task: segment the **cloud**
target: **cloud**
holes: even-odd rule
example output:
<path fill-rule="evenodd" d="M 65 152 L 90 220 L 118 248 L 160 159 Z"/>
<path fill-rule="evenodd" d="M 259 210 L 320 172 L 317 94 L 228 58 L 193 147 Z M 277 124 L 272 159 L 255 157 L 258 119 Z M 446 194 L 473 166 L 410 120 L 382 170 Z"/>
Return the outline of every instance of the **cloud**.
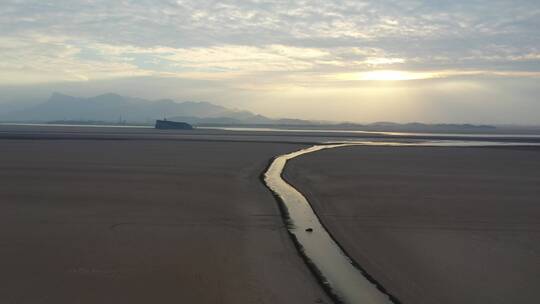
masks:
<path fill-rule="evenodd" d="M 492 78 L 537 80 L 540 69 L 540 7 L 537 0 L 504 1 L 500 0 L 450 1 L 386 0 L 377 1 L 339 0 L 224 0 L 133 0 L 111 1 L 101 0 L 71 1 L 3 0 L 0 9 L 0 84 L 29 85 L 38 83 L 85 82 L 142 77 L 149 79 L 175 78 L 181 80 L 206 80 L 229 89 L 254 92 L 302 88 L 329 87 L 355 89 L 377 79 L 389 78 L 414 81 L 467 78 L 483 79 Z"/>
<path fill-rule="evenodd" d="M 4 74 L 18 69 L 27 73 L 34 71 L 53 72 L 64 75 L 57 78 L 74 79 L 120 77 L 135 75 L 234 72 L 248 73 L 268 71 L 334 71 L 347 72 L 362 71 L 380 67 L 419 70 L 431 67 L 483 69 L 497 61 L 511 67 L 514 61 L 539 61 L 540 38 L 534 30 L 540 27 L 540 10 L 534 1 L 460 1 L 429 3 L 414 1 L 259 1 L 177 1 L 167 0 L 114 2 L 99 0 L 76 2 L 61 0 L 51 2 L 5 0 L 0 9 L 0 36 L 4 61 Z M 95 66 L 94 70 L 85 71 L 85 66 Z M 519 71 L 521 67 L 514 64 L 514 70 Z M 512 43 L 519 38 L 520 44 Z"/>
<path fill-rule="evenodd" d="M 0 81 L 4 84 L 23 84 L 62 81 L 85 81 L 89 79 L 102 79 L 122 77 L 148 75 L 154 72 L 145 70 L 128 62 L 116 59 L 82 59 L 78 57 L 85 48 L 74 43 L 68 37 L 33 34 L 26 36 L 8 36 L 0 37 L 0 55 L 3 59 L 0 63 Z"/>

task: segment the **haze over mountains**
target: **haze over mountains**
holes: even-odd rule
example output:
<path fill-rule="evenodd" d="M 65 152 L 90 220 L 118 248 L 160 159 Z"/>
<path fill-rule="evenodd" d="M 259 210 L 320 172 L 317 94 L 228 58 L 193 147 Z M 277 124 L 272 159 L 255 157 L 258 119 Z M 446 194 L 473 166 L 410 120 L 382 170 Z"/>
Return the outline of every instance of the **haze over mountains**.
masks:
<path fill-rule="evenodd" d="M 275 120 L 246 111 L 235 110 L 205 102 L 183 102 L 179 103 L 169 99 L 164 99 L 153 101 L 137 98 L 132 98 L 110 93 L 88 98 L 74 97 L 54 92 L 46 102 L 21 110 L 4 113 L 0 118 L 4 121 L 24 121 L 39 122 L 62 121 L 95 121 L 108 122 L 151 123 L 157 119 L 167 118 L 173 120 L 180 120 L 192 123 L 223 123 L 232 124 L 236 123 L 257 124 L 263 124 L 279 122 L 279 120 Z"/>
<path fill-rule="evenodd" d="M 531 132 L 538 133 L 538 128 L 530 129 L 487 126 L 488 125 L 456 124 L 435 124 L 413 123 L 401 124 L 390 122 L 378 122 L 369 124 L 320 122 L 298 119 L 275 119 L 243 110 L 232 109 L 206 102 L 176 102 L 170 99 L 162 99 L 153 101 L 139 98 L 128 97 L 110 93 L 87 98 L 81 97 L 76 97 L 54 92 L 46 102 L 31 105 L 27 108 L 21 109 L 5 103 L 0 104 L 0 122 L 67 123 L 144 124 L 153 124 L 155 120 L 165 118 L 176 121 L 181 121 L 196 125 L 261 126 L 287 126 L 317 128 L 331 128 L 351 130 L 409 132 L 474 132 L 481 133 L 504 132 Z"/>

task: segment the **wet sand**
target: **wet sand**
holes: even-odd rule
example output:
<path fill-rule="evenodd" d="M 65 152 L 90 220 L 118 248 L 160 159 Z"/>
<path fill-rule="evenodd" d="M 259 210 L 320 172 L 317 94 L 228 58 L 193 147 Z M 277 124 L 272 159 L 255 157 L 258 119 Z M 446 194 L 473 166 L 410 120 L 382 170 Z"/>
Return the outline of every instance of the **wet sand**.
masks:
<path fill-rule="evenodd" d="M 429 140 L 462 140 L 512 142 L 528 142 L 540 143 L 540 135 L 522 135 L 518 136 L 507 134 L 468 134 L 449 134 L 445 135 L 436 133 L 426 134 L 409 134 L 405 133 L 399 134 L 389 134 L 373 132 L 348 132 L 344 131 L 334 132 L 322 130 L 300 131 L 273 130 L 269 131 L 208 129 L 203 128 L 191 130 L 158 130 L 148 127 L 134 127 L 74 126 L 48 125 L 13 125 L 0 123 L 0 139 L 40 139 L 44 140 L 61 139 L 84 139 L 88 140 L 97 139 L 120 140 L 138 139 L 151 140 L 216 141 L 252 142 L 301 143 L 314 145 L 322 142 L 369 141 L 415 142 Z"/>
<path fill-rule="evenodd" d="M 308 154 L 293 160 L 286 167 L 285 178 L 308 198 L 324 223 L 343 248 L 381 284 L 403 303 L 427 304 L 440 303 L 533 303 L 540 297 L 540 175 L 540 152 L 538 148 L 345 147 Z"/>
<path fill-rule="evenodd" d="M 250 142 L 159 140 L 121 140 L 77 139 L 77 134 L 70 134 L 69 141 L 61 138 L 48 139 L 30 131 L 25 137 L 38 139 L 0 139 L 0 223 L 0 303 L 297 303 L 326 303 L 330 302 L 298 254 L 285 228 L 276 201 L 258 178 L 271 157 L 301 148 L 298 144 Z"/>

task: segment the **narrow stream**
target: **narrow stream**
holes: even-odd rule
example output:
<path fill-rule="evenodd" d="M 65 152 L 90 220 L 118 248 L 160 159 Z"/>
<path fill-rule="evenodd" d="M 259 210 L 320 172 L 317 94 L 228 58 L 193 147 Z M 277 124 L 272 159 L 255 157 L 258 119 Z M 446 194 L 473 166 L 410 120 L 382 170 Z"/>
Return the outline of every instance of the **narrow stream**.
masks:
<path fill-rule="evenodd" d="M 294 235 L 301 247 L 305 256 L 319 272 L 322 280 L 337 299 L 344 303 L 362 303 L 369 304 L 392 303 L 389 297 L 383 293 L 362 274 L 357 268 L 353 267 L 352 262 L 345 254 L 322 225 L 305 197 L 281 177 L 284 168 L 287 161 L 295 157 L 324 149 L 346 146 L 346 144 L 338 144 L 336 145 L 324 145 L 316 146 L 277 157 L 271 164 L 264 176 L 265 182 L 270 189 L 282 199 L 287 211 L 286 216 L 290 222 L 288 229 Z M 305 231 L 312 228 L 312 232 Z"/>
<path fill-rule="evenodd" d="M 281 199 L 285 210 L 285 216 L 288 222 L 288 230 L 296 239 L 305 258 L 310 265 L 315 268 L 319 278 L 338 302 L 351 304 L 355 303 L 368 304 L 387 304 L 394 303 L 389 296 L 378 288 L 375 284 L 368 280 L 361 270 L 353 266 L 351 259 L 347 256 L 323 226 L 306 198 L 297 190 L 282 178 L 283 171 L 288 160 L 309 153 L 331 148 L 358 145 L 423 146 L 468 146 L 472 147 L 487 146 L 507 146 L 524 144 L 515 144 L 492 142 L 429 142 L 407 143 L 371 142 L 362 142 L 319 145 L 276 157 L 264 175 L 264 180 L 268 188 Z"/>

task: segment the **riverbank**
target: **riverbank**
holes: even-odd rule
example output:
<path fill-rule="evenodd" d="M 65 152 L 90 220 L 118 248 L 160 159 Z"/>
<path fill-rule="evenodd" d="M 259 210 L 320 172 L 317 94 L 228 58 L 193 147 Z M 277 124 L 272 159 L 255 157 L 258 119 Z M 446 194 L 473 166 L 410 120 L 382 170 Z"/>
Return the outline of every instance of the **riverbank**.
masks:
<path fill-rule="evenodd" d="M 538 291 L 540 264 L 540 206 L 538 202 L 540 178 L 540 150 L 536 148 L 493 148 L 361 147 L 357 146 L 325 150 L 291 160 L 286 167 L 285 178 L 306 196 L 323 222 L 343 248 L 383 286 L 404 303 L 526 303 L 540 295 Z"/>
<path fill-rule="evenodd" d="M 320 222 L 317 216 L 304 196 L 282 178 L 283 171 L 286 164 L 290 160 L 310 153 L 314 153 L 324 149 L 339 148 L 343 145 L 319 145 L 275 157 L 263 176 L 263 182 L 273 193 L 282 208 L 282 213 L 288 229 L 299 251 L 314 275 L 336 303 L 393 304 L 391 295 L 387 294 L 382 290 L 382 286 L 378 285 L 360 269 L 353 266 L 348 256 L 329 234 L 327 230 Z"/>
<path fill-rule="evenodd" d="M 72 129 L 47 135 L 29 129 L 24 139 L 0 139 L 0 220 L 5 228 L 0 231 L 0 282 L 0 302 L 9 303 L 331 303 L 298 254 L 285 228 L 276 201 L 258 178 L 272 156 L 300 149 L 303 145 L 295 144 L 253 142 L 162 140 L 138 140 L 135 135 L 116 134 L 117 130 L 107 130 L 114 135 L 80 134 Z M 119 140 L 115 136 L 130 137 Z"/>

